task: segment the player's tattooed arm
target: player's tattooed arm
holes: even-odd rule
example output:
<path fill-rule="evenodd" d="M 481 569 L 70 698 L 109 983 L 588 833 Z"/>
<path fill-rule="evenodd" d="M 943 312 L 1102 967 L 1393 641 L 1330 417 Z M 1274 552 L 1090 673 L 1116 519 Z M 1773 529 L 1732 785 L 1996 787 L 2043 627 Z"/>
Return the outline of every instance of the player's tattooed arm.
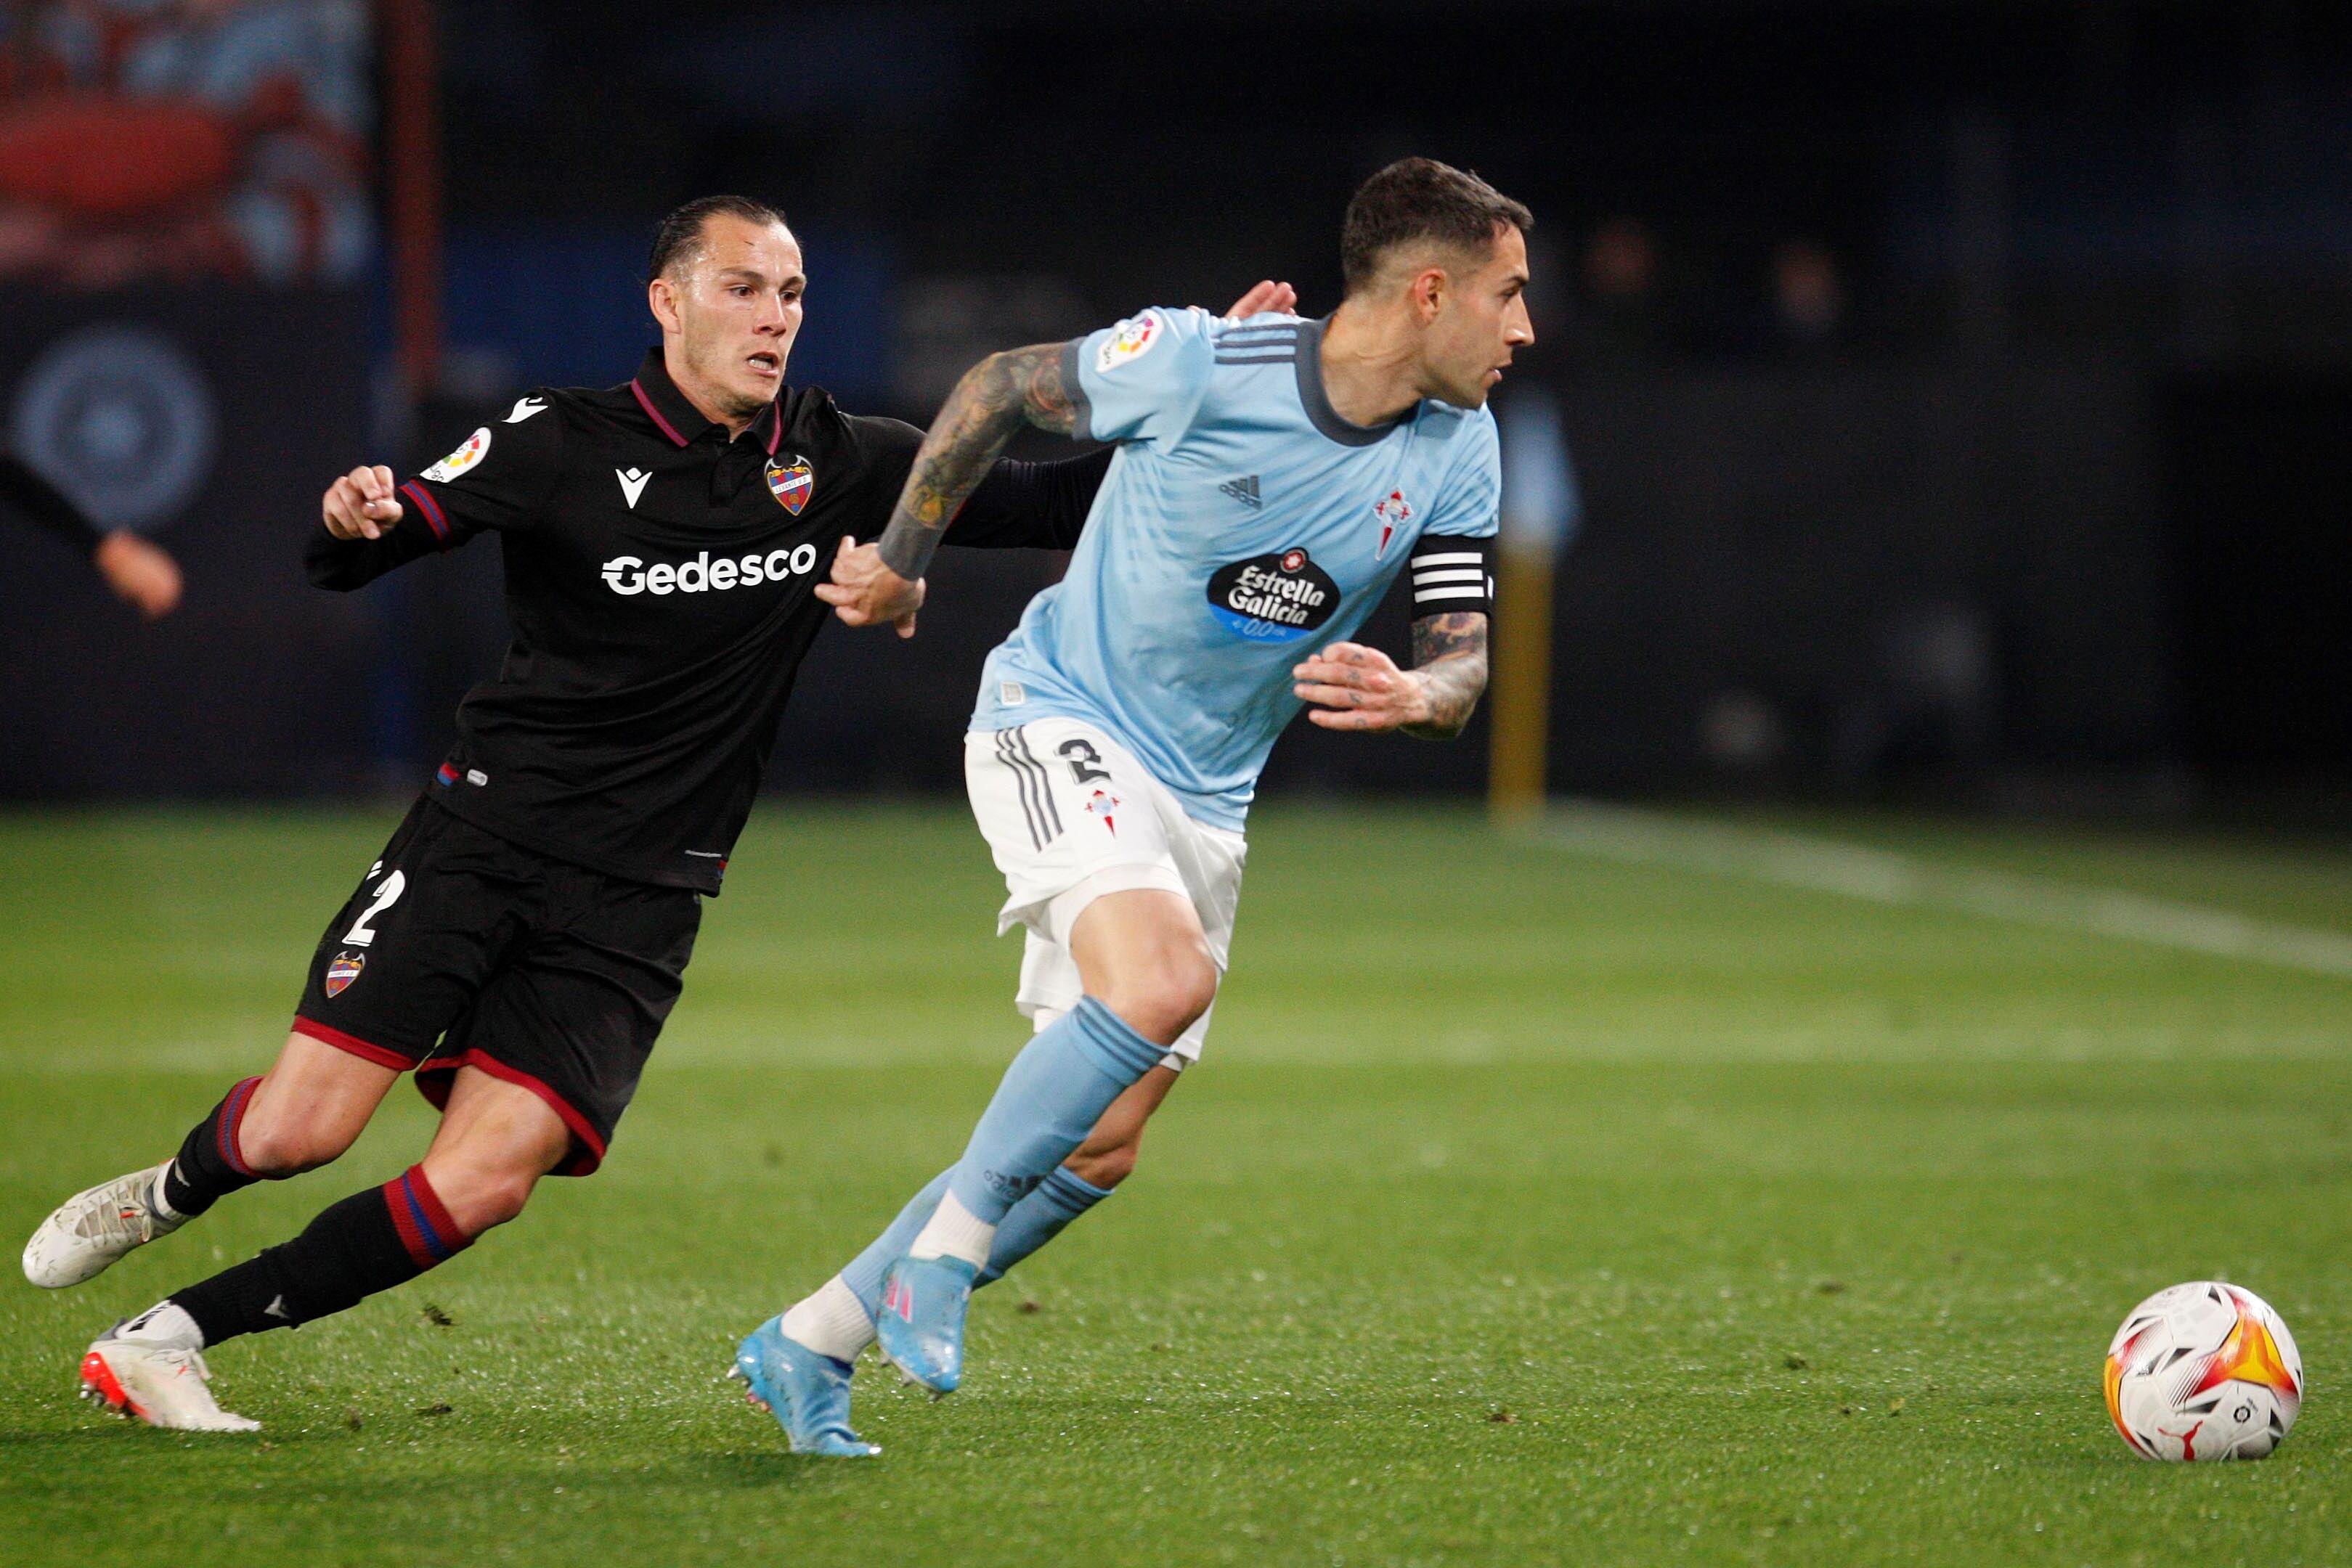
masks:
<path fill-rule="evenodd" d="M 1459 735 L 1467 724 L 1488 681 L 1488 618 L 1484 612 L 1456 612 L 1419 618 L 1412 622 L 1411 636 L 1413 673 L 1423 677 L 1423 698 L 1429 716 L 1419 723 L 1403 727 L 1407 733 L 1427 738 L 1452 739 Z"/>
<path fill-rule="evenodd" d="M 1363 731 L 1398 730 L 1423 738 L 1447 739 L 1461 734 L 1484 690 L 1487 676 L 1487 617 L 1479 612 L 1423 617 L 1412 623 L 1412 668 L 1401 669 L 1381 650 L 1351 643 L 1335 643 L 1294 667 L 1295 694 L 1310 704 L 1309 720 L 1324 728 Z"/>
<path fill-rule="evenodd" d="M 1063 382 L 1066 344 L 1054 343 L 1011 350 L 988 356 L 963 376 L 925 436 L 878 549 L 883 562 L 909 582 L 921 577 L 944 529 L 1024 423 L 1066 436 L 1076 429 L 1076 398 Z"/>
<path fill-rule="evenodd" d="M 1062 365 L 1066 345 L 1049 343 L 990 355 L 963 376 L 923 439 L 887 528 L 874 546 L 857 546 L 844 537 L 827 582 L 817 585 L 814 592 L 852 627 L 892 623 L 901 637 L 912 636 L 925 591 L 922 577 L 945 530 L 1023 423 L 1066 435 L 1076 428 L 1076 398 L 1064 386 Z"/>

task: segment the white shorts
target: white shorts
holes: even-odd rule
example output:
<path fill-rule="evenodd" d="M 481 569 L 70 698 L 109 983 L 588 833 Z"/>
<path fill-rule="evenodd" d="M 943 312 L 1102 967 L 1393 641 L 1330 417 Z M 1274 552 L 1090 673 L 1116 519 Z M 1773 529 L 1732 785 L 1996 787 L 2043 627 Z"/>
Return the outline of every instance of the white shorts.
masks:
<path fill-rule="evenodd" d="M 1083 993 L 1079 970 L 1066 945 L 1071 926 L 1086 905 L 1108 893 L 1156 887 L 1189 898 L 1197 914 L 1220 975 L 1226 969 L 1245 852 L 1243 835 L 1201 824 L 1129 752 L 1091 724 L 1051 716 L 1003 730 L 967 733 L 966 779 L 974 814 L 1009 889 L 998 932 L 1027 927 L 1016 1007 L 1041 1030 L 1076 1006 Z M 1179 1070 L 1198 1058 L 1211 1019 L 1205 1011 L 1171 1047 L 1162 1064 Z"/>

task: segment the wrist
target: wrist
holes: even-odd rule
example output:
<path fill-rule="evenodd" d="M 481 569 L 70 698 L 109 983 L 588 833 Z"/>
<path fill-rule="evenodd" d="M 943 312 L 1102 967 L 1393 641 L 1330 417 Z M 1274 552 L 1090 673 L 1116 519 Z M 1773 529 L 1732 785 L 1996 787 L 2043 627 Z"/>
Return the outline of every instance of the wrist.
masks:
<path fill-rule="evenodd" d="M 923 578 L 938 541 L 937 532 L 908 521 L 902 514 L 895 516 L 876 547 L 882 564 L 908 583 Z"/>
<path fill-rule="evenodd" d="M 1433 723 L 1436 716 L 1436 707 L 1431 694 L 1432 682 L 1426 672 L 1419 670 L 1403 671 L 1410 684 L 1411 697 L 1407 705 L 1407 716 L 1403 722 L 1405 727 L 1421 727 Z"/>

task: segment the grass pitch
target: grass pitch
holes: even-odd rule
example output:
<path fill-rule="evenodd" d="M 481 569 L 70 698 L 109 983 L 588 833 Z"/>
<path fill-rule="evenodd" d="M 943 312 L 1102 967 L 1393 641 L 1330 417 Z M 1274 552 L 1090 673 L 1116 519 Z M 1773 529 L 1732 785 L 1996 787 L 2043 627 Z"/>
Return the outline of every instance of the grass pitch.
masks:
<path fill-rule="evenodd" d="M 0 1562 L 11 1563 L 2328 1563 L 2352 1560 L 2352 1411 L 2339 1392 L 2352 1353 L 2352 979 L 1926 908 L 1902 908 L 1495 837 L 1465 812 L 1285 808 L 1257 822 L 1235 960 L 1206 1061 L 1171 1096 L 1129 1188 L 977 1302 L 965 1391 L 935 1405 L 864 1373 L 858 1422 L 886 1455 L 858 1465 L 802 1460 L 718 1378 L 740 1334 L 830 1272 L 951 1155 L 1023 1029 L 1009 1005 L 1017 947 L 989 936 L 998 883 L 961 812 L 773 806 L 760 814 L 707 921 L 686 995 L 601 1176 L 547 1184 L 530 1214 L 442 1270 L 331 1322 L 227 1345 L 214 1359 L 223 1402 L 267 1423 L 258 1437 L 182 1437 L 101 1419 L 69 1397 L 79 1349 L 111 1319 L 295 1229 L 327 1201 L 394 1174 L 424 1147 L 427 1113 L 405 1089 L 339 1166 L 245 1194 L 76 1291 L 0 1281 Z M 0 1236 L 14 1244 L 68 1191 L 163 1156 L 234 1076 L 259 1069 L 282 1037 L 310 942 L 393 824 L 392 814 L 187 813 L 0 817 Z M 2263 1292 L 2296 1331 L 2315 1392 L 2285 1448 L 2261 1465 L 2162 1468 L 2133 1459 L 2105 1421 L 2098 1361 L 2126 1309 L 2162 1284 L 2218 1274 Z M 2352 932 L 2352 855 L 2346 849 L 1974 831 L 1878 821 L 1809 823 L 1945 862 L 2017 869 Z"/>

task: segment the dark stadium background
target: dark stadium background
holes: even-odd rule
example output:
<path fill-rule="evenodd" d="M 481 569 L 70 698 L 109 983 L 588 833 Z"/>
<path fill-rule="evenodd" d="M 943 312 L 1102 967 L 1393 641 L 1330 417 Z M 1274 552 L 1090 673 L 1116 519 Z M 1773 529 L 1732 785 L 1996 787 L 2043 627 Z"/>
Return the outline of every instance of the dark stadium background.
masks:
<path fill-rule="evenodd" d="M 183 505 L 145 525 L 187 568 L 186 605 L 150 627 L 42 536 L 0 535 L 0 796 L 27 799 L 337 795 L 412 788 L 440 752 L 456 697 L 501 645 L 496 550 L 479 546 L 347 601 L 308 589 L 298 559 L 326 479 L 358 461 L 428 462 L 530 383 L 620 381 L 651 337 L 637 272 L 651 221 L 678 199 L 730 188 L 780 201 L 806 242 L 814 281 L 793 379 L 829 384 L 851 408 L 924 419 L 960 368 L 988 349 L 1072 333 L 1152 302 L 1221 304 L 1262 275 L 1296 280 L 1312 314 L 1335 303 L 1337 214 L 1357 179 L 1408 151 L 1471 165 L 1535 207 L 1537 346 L 1513 381 L 1559 396 L 1583 506 L 1557 580 L 1550 770 L 1555 789 L 2168 812 L 2328 808 L 2352 779 L 2352 11 L 2325 0 L 1572 4 L 643 7 L 592 0 L 301 5 L 356 43 L 366 104 L 337 107 L 352 161 L 293 206 L 352 217 L 358 248 L 208 268 L 144 243 L 47 260 L 0 245 L 0 403 L 28 458 L 84 479 L 148 463 L 145 450 L 26 434 L 31 370 L 72 333 L 124 323 L 177 344 L 211 392 L 213 436 Z M 976 664 L 1051 562 L 949 564 L 913 644 L 834 631 L 808 666 L 771 775 L 783 789 L 950 789 Z M 1477 789 L 1484 724 L 1464 747 L 1294 735 L 1277 756 L 1270 790 Z M 44 101 L 23 51 L 48 5 L 10 7 L 11 74 L 0 77 L 0 238 L 50 195 L 16 119 Z M 402 287 L 437 277 L 438 333 Z"/>

